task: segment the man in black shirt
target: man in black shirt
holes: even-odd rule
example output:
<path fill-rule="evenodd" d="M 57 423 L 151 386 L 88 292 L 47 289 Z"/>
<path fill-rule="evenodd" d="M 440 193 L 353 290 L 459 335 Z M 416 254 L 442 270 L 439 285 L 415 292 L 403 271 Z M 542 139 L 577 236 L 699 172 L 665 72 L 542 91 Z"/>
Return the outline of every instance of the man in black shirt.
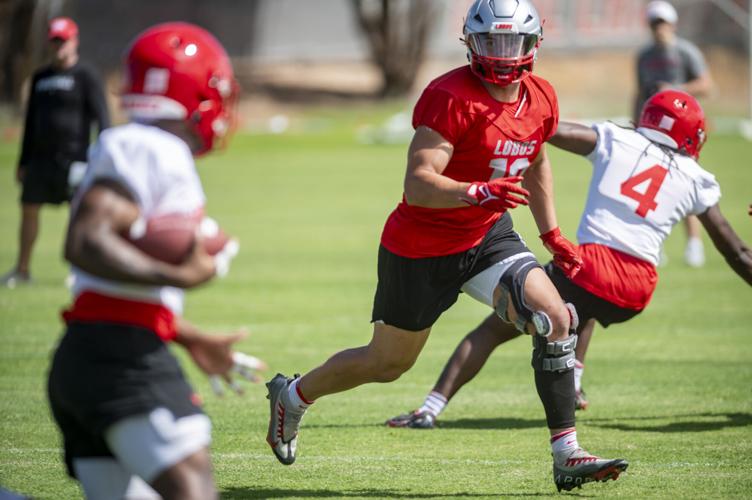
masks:
<path fill-rule="evenodd" d="M 96 121 L 100 131 L 109 126 L 109 117 L 101 82 L 92 69 L 79 62 L 78 49 L 78 27 L 70 18 L 54 18 L 49 24 L 48 39 L 53 58 L 52 63 L 40 69 L 34 74 L 30 89 L 23 141 L 16 177 L 22 188 L 21 204 L 22 212 L 18 260 L 15 268 L 0 279 L 5 286 L 12 287 L 30 280 L 30 261 L 32 249 L 38 233 L 40 208 L 45 203 L 58 205 L 70 199 L 74 186 L 69 182 L 84 169 L 92 124 Z"/>

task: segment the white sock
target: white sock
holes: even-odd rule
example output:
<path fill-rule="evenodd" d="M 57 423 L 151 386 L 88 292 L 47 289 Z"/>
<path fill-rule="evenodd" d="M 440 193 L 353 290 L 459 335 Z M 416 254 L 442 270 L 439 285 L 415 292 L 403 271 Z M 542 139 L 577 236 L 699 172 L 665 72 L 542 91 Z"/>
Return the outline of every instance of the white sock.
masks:
<path fill-rule="evenodd" d="M 301 378 L 297 378 L 289 384 L 288 389 L 288 397 L 292 412 L 297 409 L 297 411 L 304 412 L 314 401 L 307 401 L 303 396 L 298 387 L 299 382 Z"/>
<path fill-rule="evenodd" d="M 579 448 L 579 446 L 575 429 L 570 429 L 572 430 L 565 431 L 551 437 L 551 445 L 554 458 L 558 460 L 567 458 L 571 453 L 573 451 Z"/>
<path fill-rule="evenodd" d="M 448 402 L 446 398 L 441 394 L 435 391 L 433 391 L 428 394 L 423 404 L 418 410 L 418 412 L 428 412 L 432 413 L 437 418 L 446 406 Z"/>
<path fill-rule="evenodd" d="M 574 380 L 575 390 L 578 394 L 582 388 L 581 381 L 584 371 L 585 365 L 578 360 L 575 360 L 574 373 Z"/>

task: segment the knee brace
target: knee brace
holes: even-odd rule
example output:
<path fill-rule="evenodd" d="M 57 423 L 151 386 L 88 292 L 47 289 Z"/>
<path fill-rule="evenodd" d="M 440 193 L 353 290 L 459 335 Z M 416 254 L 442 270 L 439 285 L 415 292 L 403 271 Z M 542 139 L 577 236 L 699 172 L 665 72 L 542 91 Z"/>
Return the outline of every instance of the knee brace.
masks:
<path fill-rule="evenodd" d="M 497 314 L 502 320 L 512 323 L 507 313 L 510 297 L 514 308 L 517 314 L 517 319 L 513 322 L 518 330 L 527 334 L 526 326 L 529 322 L 533 324 L 538 335 L 547 336 L 551 334 L 553 327 L 550 317 L 545 312 L 532 310 L 528 305 L 525 299 L 525 281 L 529 272 L 536 268 L 543 269 L 534 257 L 530 256 L 519 259 L 511 265 L 501 278 L 499 284 L 502 292 L 495 310 Z"/>
<path fill-rule="evenodd" d="M 572 370 L 575 364 L 575 348 L 577 344 L 577 335 L 571 335 L 565 339 L 560 341 L 548 342 L 546 338 L 539 336 L 533 336 L 533 349 L 532 366 L 536 371 L 555 372 L 564 372 Z"/>

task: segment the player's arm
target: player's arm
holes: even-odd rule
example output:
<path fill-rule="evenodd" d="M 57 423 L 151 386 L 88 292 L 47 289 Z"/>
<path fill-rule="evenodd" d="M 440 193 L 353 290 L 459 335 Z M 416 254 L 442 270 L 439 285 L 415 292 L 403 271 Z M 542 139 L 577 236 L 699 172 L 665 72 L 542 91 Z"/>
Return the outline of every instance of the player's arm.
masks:
<path fill-rule="evenodd" d="M 411 205 L 429 208 L 457 208 L 472 205 L 479 205 L 492 211 L 503 211 L 510 208 L 514 208 L 519 204 L 527 204 L 525 197 L 529 193 L 515 184 L 521 181 L 521 177 L 498 179 L 487 182 L 459 182 L 442 174 L 448 165 L 454 150 L 453 145 L 432 129 L 420 125 L 416 130 L 408 151 L 408 161 L 404 184 L 405 199 Z"/>
<path fill-rule="evenodd" d="M 711 74 L 702 52 L 695 45 L 688 44 L 682 49 L 683 61 L 688 79 L 685 83 L 678 85 L 678 88 L 696 97 L 707 97 L 713 92 L 714 86 Z"/>
<path fill-rule="evenodd" d="M 34 135 L 36 128 L 35 119 L 36 121 L 36 101 L 34 89 L 37 80 L 35 76 L 30 87 L 30 94 L 28 100 L 24 126 L 24 130 L 22 142 L 21 152 L 16 171 L 16 180 L 22 183 L 28 166 L 33 147 Z"/>
<path fill-rule="evenodd" d="M 253 356 L 238 352 L 233 350 L 233 345 L 247 336 L 247 332 L 240 332 L 224 335 L 208 334 L 202 331 L 182 317 L 176 317 L 176 330 L 177 334 L 174 341 L 184 347 L 191 356 L 195 364 L 206 374 L 210 376 L 210 380 L 213 390 L 218 394 L 224 394 L 219 378 L 223 378 L 234 391 L 241 393 L 243 389 L 231 379 L 231 373 L 235 372 L 252 382 L 259 382 L 263 379 L 257 372 L 266 370 L 268 366 L 264 361 Z"/>
<path fill-rule="evenodd" d="M 406 199 L 409 204 L 429 208 L 452 208 L 466 206 L 461 200 L 470 184 L 459 182 L 442 175 L 452 156 L 454 147 L 438 133 L 428 127 L 420 126 L 416 130 L 409 148 L 407 167 L 404 183 L 404 190 Z"/>
<path fill-rule="evenodd" d="M 522 184 L 530 192 L 529 199 L 529 207 L 540 233 L 544 234 L 558 227 L 557 217 L 555 210 L 554 199 L 553 176 L 550 161 L 544 144 L 538 155 L 526 172 Z"/>
<path fill-rule="evenodd" d="M 245 332 L 228 335 L 208 335 L 182 317 L 176 317 L 176 324 L 177 335 L 174 341 L 184 347 L 191 355 L 197 366 L 208 375 L 223 375 L 228 373 L 233 366 L 232 351 L 232 345 L 246 336 Z"/>
<path fill-rule="evenodd" d="M 199 241 L 194 245 L 194 249 L 186 261 L 178 266 L 165 263 L 148 256 L 129 243 L 120 235 L 126 233 L 139 216 L 139 210 L 127 190 L 114 181 L 102 180 L 94 184 L 82 197 L 76 211 L 71 218 L 65 244 L 65 259 L 85 272 L 107 279 L 140 284 L 188 288 L 196 286 L 211 279 L 215 273 L 214 261 L 204 250 Z"/>
<path fill-rule="evenodd" d="M 110 120 L 108 108 L 103 88 L 103 84 L 97 75 L 92 71 L 85 71 L 87 82 L 86 88 L 88 107 L 92 117 L 97 123 L 99 132 L 110 127 Z"/>
<path fill-rule="evenodd" d="M 575 154 L 586 156 L 590 154 L 595 149 L 598 139 L 598 134 L 593 128 L 575 123 L 561 121 L 558 125 L 556 133 L 550 138 L 548 142 L 556 147 Z"/>
<path fill-rule="evenodd" d="M 723 255 L 730 267 L 749 284 L 752 285 L 752 251 L 738 236 L 720 210 L 719 205 L 716 204 L 703 213 L 698 216 L 719 252 Z"/>
<path fill-rule="evenodd" d="M 696 97 L 704 97 L 708 96 L 712 93 L 714 85 L 710 74 L 706 71 L 697 77 L 677 86 L 680 89 Z"/>
<path fill-rule="evenodd" d="M 582 261 L 575 246 L 562 235 L 557 220 L 554 203 L 553 177 L 550 162 L 544 145 L 530 168 L 526 171 L 522 186 L 529 190 L 529 204 L 531 212 L 538 228 L 545 247 L 553 254 L 555 263 L 564 270 L 569 277 L 573 277 L 580 269 Z"/>

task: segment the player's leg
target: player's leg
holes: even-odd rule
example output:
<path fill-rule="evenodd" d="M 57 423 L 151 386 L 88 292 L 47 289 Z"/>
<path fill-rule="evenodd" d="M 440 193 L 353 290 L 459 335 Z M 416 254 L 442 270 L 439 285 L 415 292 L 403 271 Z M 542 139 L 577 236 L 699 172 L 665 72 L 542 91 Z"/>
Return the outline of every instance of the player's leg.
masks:
<path fill-rule="evenodd" d="M 78 458 L 73 461 L 73 468 L 75 472 L 75 476 L 81 485 L 85 498 L 93 500 L 159 500 L 164 498 L 142 479 L 129 473 L 118 461 L 111 457 L 91 457 L 89 458 Z"/>
<path fill-rule="evenodd" d="M 445 366 L 433 390 L 445 396 L 448 400 L 452 398 L 460 388 L 472 380 L 484 365 L 494 350 L 500 345 L 521 335 L 512 325 L 504 322 L 495 314 L 491 314 L 479 325 L 465 337 L 455 350 L 449 361 Z"/>
<path fill-rule="evenodd" d="M 699 219 L 693 215 L 688 215 L 684 222 L 684 226 L 687 231 L 687 245 L 684 249 L 684 260 L 690 267 L 702 267 L 705 263 L 705 248 L 702 243 L 702 239 L 700 235 L 702 226 Z"/>
<path fill-rule="evenodd" d="M 436 419 L 444 409 L 448 402 L 462 386 L 471 381 L 484 365 L 493 351 L 500 345 L 505 342 L 521 335 L 512 325 L 504 322 L 495 314 L 491 314 L 462 340 L 444 367 L 442 372 L 434 387 L 426 397 L 422 405 L 415 411 L 399 415 L 387 421 L 386 424 L 392 427 L 405 427 L 422 429 L 433 428 Z"/>
<path fill-rule="evenodd" d="M 214 499 L 218 497 L 214 482 L 208 448 L 186 458 L 163 472 L 150 484 L 165 500 L 172 499 L 178 500 L 183 499 Z"/>
<path fill-rule="evenodd" d="M 554 478 L 557 488 L 568 490 L 587 482 L 614 479 L 628 466 L 627 462 L 620 459 L 610 460 L 593 456 L 578 445 L 575 424 L 575 397 L 573 372 L 576 335 L 569 335 L 575 319 L 563 302 L 556 288 L 541 267 L 522 262 L 503 276 L 495 297 L 498 312 L 516 324 L 518 328 L 533 332 L 533 365 L 537 390 L 545 411 L 551 438 Z"/>
<path fill-rule="evenodd" d="M 702 267 L 705 261 L 704 246 L 701 237 L 701 224 L 698 218 L 692 214 L 686 217 L 684 222 L 687 236 L 687 241 L 684 254 L 685 262 L 692 267 Z"/>
<path fill-rule="evenodd" d="M 26 283 L 30 281 L 30 265 L 32 250 L 38 235 L 39 227 L 39 215 L 41 207 L 41 203 L 31 203 L 21 202 L 21 218 L 19 226 L 18 254 L 16 263 L 14 268 L 0 278 L 2 285 L 12 288 L 20 284 Z"/>
<path fill-rule="evenodd" d="M 432 326 L 442 313 L 456 302 L 464 277 L 464 271 L 473 259 L 472 251 L 435 258 L 407 258 L 392 253 L 382 246 L 378 256 L 378 281 L 372 314 L 373 336 L 368 345 L 339 352 L 302 377 L 288 378 L 279 373 L 267 384 L 270 413 L 267 441 L 280 462 L 288 466 L 295 461 L 300 420 L 310 404 L 319 397 L 343 391 L 371 382 L 392 382 L 413 365 L 426 342 Z"/>
<path fill-rule="evenodd" d="M 591 318 L 579 326 L 578 333 L 578 338 L 577 345 L 575 349 L 575 355 L 574 380 L 576 398 L 575 405 L 576 409 L 581 410 L 587 409 L 589 403 L 582 387 L 582 379 L 585 367 L 585 358 L 588 347 L 593 334 L 596 322 L 595 318 Z"/>
<path fill-rule="evenodd" d="M 30 260 L 34 244 L 38 236 L 39 228 L 39 218 L 40 210 L 42 205 L 34 203 L 22 203 L 22 215 L 19 236 L 19 252 L 17 266 L 17 271 L 22 275 L 29 276 L 30 272 Z"/>
<path fill-rule="evenodd" d="M 271 415 L 268 430 L 267 441 L 280 462 L 286 465 L 292 464 L 296 459 L 298 430 L 304 413 L 313 402 L 320 397 L 348 390 L 363 384 L 377 382 L 383 383 L 396 380 L 414 364 L 430 333 L 430 328 L 418 331 L 410 331 L 377 322 L 370 343 L 365 346 L 341 351 L 330 358 L 323 364 L 301 377 L 288 378 L 279 373 L 267 384 Z"/>
<path fill-rule="evenodd" d="M 105 430 L 105 439 L 110 450 L 120 464 L 131 474 L 139 477 L 148 483 L 165 499 L 207 499 L 216 498 L 217 494 L 215 489 L 208 449 L 211 438 L 211 424 L 205 414 L 196 414 L 178 418 L 167 408 L 157 408 L 149 413 L 132 416 L 118 421 Z"/>
<path fill-rule="evenodd" d="M 366 383 L 379 382 L 391 382 L 396 380 L 414 364 L 428 337 L 430 328 L 419 331 L 409 331 L 382 323 L 375 323 L 372 339 L 368 345 L 339 352 L 330 358 L 322 365 L 312 370 L 299 379 L 298 388 L 311 401 L 323 396 L 348 390 Z"/>

